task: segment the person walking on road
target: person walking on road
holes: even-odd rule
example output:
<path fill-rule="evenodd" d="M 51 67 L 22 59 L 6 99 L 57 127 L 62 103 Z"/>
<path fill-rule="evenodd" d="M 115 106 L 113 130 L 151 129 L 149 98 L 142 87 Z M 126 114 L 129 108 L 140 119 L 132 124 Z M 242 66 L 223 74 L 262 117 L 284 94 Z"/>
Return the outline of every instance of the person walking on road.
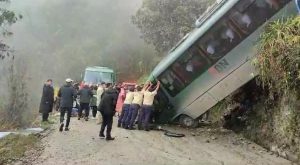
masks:
<path fill-rule="evenodd" d="M 63 131 L 64 123 L 64 117 L 67 112 L 67 118 L 65 127 L 65 131 L 69 131 L 69 127 L 71 114 L 72 112 L 73 102 L 76 97 L 77 96 L 76 91 L 73 87 L 71 83 L 74 81 L 69 78 L 67 79 L 66 80 L 66 84 L 59 89 L 58 96 L 59 97 L 61 101 L 60 106 L 60 125 L 59 130 L 60 132 Z"/>
<path fill-rule="evenodd" d="M 111 133 L 113 121 L 113 117 L 116 111 L 115 110 L 116 105 L 118 96 L 118 93 L 115 88 L 114 90 L 111 85 L 112 84 L 107 84 L 108 89 L 105 91 L 103 95 L 100 103 L 98 107 L 98 110 L 101 112 L 103 121 L 101 127 L 100 132 L 99 134 L 100 138 L 105 138 L 104 132 L 106 127 L 106 140 L 114 140 L 114 138 L 112 138 Z"/>
<path fill-rule="evenodd" d="M 153 105 L 154 99 L 160 86 L 160 82 L 158 80 L 157 85 L 154 89 L 151 84 L 144 93 L 144 97 L 143 102 L 141 113 L 139 114 L 138 125 L 138 129 L 141 130 L 143 124 L 143 127 L 145 131 L 149 131 L 149 124 L 152 113 L 154 109 Z"/>
<path fill-rule="evenodd" d="M 82 112 L 84 109 L 85 113 L 85 121 L 88 121 L 90 106 L 90 101 L 93 96 L 93 94 L 91 90 L 87 84 L 85 84 L 82 89 L 80 89 L 77 95 L 81 96 L 80 97 L 80 107 L 78 115 L 78 119 L 79 121 L 81 117 L 82 119 Z"/>
<path fill-rule="evenodd" d="M 92 97 L 90 102 L 90 106 L 92 110 L 92 119 L 96 119 L 97 109 L 97 86 L 95 85 L 94 84 L 91 88 L 93 96 Z"/>
<path fill-rule="evenodd" d="M 43 90 L 40 105 L 39 111 L 42 115 L 42 120 L 43 122 L 47 122 L 48 121 L 49 113 L 52 112 L 54 101 L 54 94 L 53 81 L 50 79 L 48 79 L 45 83 L 43 87 Z"/>

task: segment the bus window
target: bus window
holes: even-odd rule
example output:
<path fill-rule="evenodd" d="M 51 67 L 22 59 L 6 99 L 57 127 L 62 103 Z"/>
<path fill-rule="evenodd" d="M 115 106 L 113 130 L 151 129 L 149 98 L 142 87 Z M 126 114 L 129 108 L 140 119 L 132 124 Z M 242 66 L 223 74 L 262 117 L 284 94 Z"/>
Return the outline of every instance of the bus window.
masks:
<path fill-rule="evenodd" d="M 201 74 L 209 67 L 211 63 L 202 53 L 196 46 L 195 44 L 192 48 L 191 48 L 180 58 L 172 65 L 172 69 L 175 74 L 183 81 L 186 86 L 188 85 Z"/>
<path fill-rule="evenodd" d="M 243 0 L 240 2 L 235 6 L 236 10 L 232 15 L 232 19 L 234 22 L 240 29 L 244 34 L 250 34 L 254 31 L 268 19 L 275 14 L 276 10 L 277 11 L 287 3 L 291 0 L 256 0 L 250 3 L 248 0 Z M 246 7 L 248 8 L 241 7 L 246 1 L 249 6 Z"/>
<path fill-rule="evenodd" d="M 214 62 L 218 61 L 221 58 L 227 53 L 229 49 L 238 44 L 241 38 L 241 36 L 238 32 L 238 30 L 234 29 L 234 25 L 230 25 L 233 24 L 225 17 L 215 25 L 214 26 L 211 30 L 200 39 L 197 44 L 199 45 L 202 50 L 206 51 L 206 54 L 207 52 L 209 58 Z"/>
<path fill-rule="evenodd" d="M 178 93 L 184 88 L 184 84 L 183 83 L 172 71 L 168 70 L 164 72 L 159 78 L 159 79 L 164 87 L 170 94 L 171 96 L 175 96 Z"/>

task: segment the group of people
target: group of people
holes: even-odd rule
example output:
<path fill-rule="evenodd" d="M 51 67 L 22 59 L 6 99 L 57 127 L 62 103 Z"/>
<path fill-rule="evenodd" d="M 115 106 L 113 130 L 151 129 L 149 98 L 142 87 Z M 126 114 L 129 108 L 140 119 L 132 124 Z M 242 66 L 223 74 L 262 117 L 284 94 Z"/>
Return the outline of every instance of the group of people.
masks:
<path fill-rule="evenodd" d="M 158 90 L 160 86 L 160 82 L 158 82 L 156 86 L 154 86 L 150 83 L 148 83 L 143 86 L 136 86 L 136 88 L 135 89 L 131 87 L 129 88 L 127 93 L 126 94 L 121 114 L 118 120 L 118 127 L 123 127 L 123 128 L 132 130 L 136 128 L 134 126 L 135 124 L 137 116 L 138 118 L 137 122 L 138 124 L 138 128 L 139 130 L 143 129 L 147 131 L 149 131 L 149 123 L 152 117 L 152 113 L 154 110 L 153 104 L 155 95 L 156 95 Z"/>
<path fill-rule="evenodd" d="M 111 135 L 113 121 L 113 117 L 116 113 L 116 106 L 121 88 L 126 91 L 124 96 L 124 102 L 121 113 L 118 120 L 118 127 L 122 127 L 131 130 L 135 129 L 136 118 L 138 125 L 138 129 L 143 129 L 149 132 L 149 123 L 151 119 L 154 108 L 153 105 L 154 98 L 160 86 L 160 81 L 155 85 L 148 83 L 144 85 L 132 87 L 125 87 L 114 85 L 110 83 L 103 83 L 96 85 L 92 85 L 84 84 L 81 86 L 74 85 L 72 79 L 68 78 L 63 86 L 58 90 L 57 96 L 59 99 L 60 120 L 59 131 L 69 131 L 70 120 L 75 101 L 75 107 L 78 100 L 79 103 L 78 112 L 78 121 L 83 117 L 87 122 L 89 119 L 90 109 L 92 109 L 92 115 L 94 119 L 98 119 L 97 123 L 100 124 L 102 117 L 102 123 L 99 135 L 102 138 L 106 138 L 106 140 L 115 140 Z M 50 78 L 44 85 L 40 108 L 40 113 L 42 113 L 42 121 L 48 121 L 49 113 L 52 112 L 54 101 L 54 95 L 53 82 Z M 106 136 L 104 133 L 106 128 Z M 84 112 L 84 118 L 83 116 L 83 110 Z M 66 116 L 66 122 L 65 119 L 65 114 Z"/>

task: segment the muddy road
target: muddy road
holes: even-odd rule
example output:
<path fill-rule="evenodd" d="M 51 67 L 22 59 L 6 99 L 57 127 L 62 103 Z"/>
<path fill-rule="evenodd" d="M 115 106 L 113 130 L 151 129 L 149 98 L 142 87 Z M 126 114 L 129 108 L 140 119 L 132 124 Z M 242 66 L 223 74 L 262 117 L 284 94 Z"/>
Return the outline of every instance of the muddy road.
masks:
<path fill-rule="evenodd" d="M 225 133 L 213 135 L 205 133 L 208 128 L 200 128 L 196 130 L 187 130 L 182 128 L 174 127 L 167 128 L 175 131 L 186 134 L 186 137 L 180 138 L 174 138 L 165 136 L 161 131 L 152 131 L 148 132 L 133 130 L 129 131 L 116 127 L 116 121 L 114 124 L 112 134 L 117 139 L 108 142 L 98 137 L 100 126 L 95 124 L 95 120 L 91 120 L 87 122 L 83 121 L 79 121 L 75 118 L 71 118 L 70 132 L 58 132 L 58 123 L 54 125 L 56 129 L 43 140 L 44 149 L 42 153 L 32 164 L 57 165 L 70 165 L 79 164 L 94 165 L 98 164 L 105 165 L 172 165 L 253 165 L 287 165 L 291 162 L 271 154 L 259 146 L 243 139 L 233 133 Z"/>

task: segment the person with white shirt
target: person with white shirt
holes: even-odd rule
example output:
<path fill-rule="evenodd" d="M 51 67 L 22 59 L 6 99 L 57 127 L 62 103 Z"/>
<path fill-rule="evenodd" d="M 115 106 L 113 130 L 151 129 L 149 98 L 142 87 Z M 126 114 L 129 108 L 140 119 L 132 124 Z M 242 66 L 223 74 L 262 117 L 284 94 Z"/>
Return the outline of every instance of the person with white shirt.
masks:
<path fill-rule="evenodd" d="M 148 86 L 146 85 L 142 88 L 141 86 L 137 86 L 136 88 L 136 92 L 135 90 L 134 95 L 132 103 L 130 107 L 129 114 L 126 120 L 126 128 L 131 130 L 136 129 L 132 126 L 134 126 L 134 123 L 138 114 L 139 110 L 140 109 L 143 102 L 143 94 L 145 90 Z"/>
<path fill-rule="evenodd" d="M 139 113 L 138 124 L 138 129 L 141 130 L 143 124 L 143 127 L 145 131 L 149 131 L 149 124 L 152 112 L 153 112 L 154 108 L 153 106 L 154 98 L 155 97 L 160 86 L 160 82 L 158 80 L 157 85 L 155 88 L 152 88 L 152 85 L 151 85 L 143 92 L 144 96 L 142 108 L 140 115 Z"/>
<path fill-rule="evenodd" d="M 106 85 L 105 84 L 103 81 L 101 84 L 100 83 L 97 89 L 96 96 L 97 94 L 96 98 L 97 96 L 97 105 L 98 107 L 101 101 L 101 97 L 105 90 Z M 100 124 L 101 124 L 102 120 L 102 117 L 100 111 L 98 114 L 97 112 L 96 119 L 97 117 L 97 122 L 95 123 Z"/>
<path fill-rule="evenodd" d="M 129 90 L 128 94 L 127 92 L 126 94 L 124 102 L 122 109 L 121 115 L 120 116 L 118 120 L 118 127 L 122 127 L 121 126 L 124 128 L 126 127 L 125 120 L 126 120 L 129 113 L 130 106 L 133 100 L 134 94 L 134 88 L 132 87 L 130 87 Z"/>

